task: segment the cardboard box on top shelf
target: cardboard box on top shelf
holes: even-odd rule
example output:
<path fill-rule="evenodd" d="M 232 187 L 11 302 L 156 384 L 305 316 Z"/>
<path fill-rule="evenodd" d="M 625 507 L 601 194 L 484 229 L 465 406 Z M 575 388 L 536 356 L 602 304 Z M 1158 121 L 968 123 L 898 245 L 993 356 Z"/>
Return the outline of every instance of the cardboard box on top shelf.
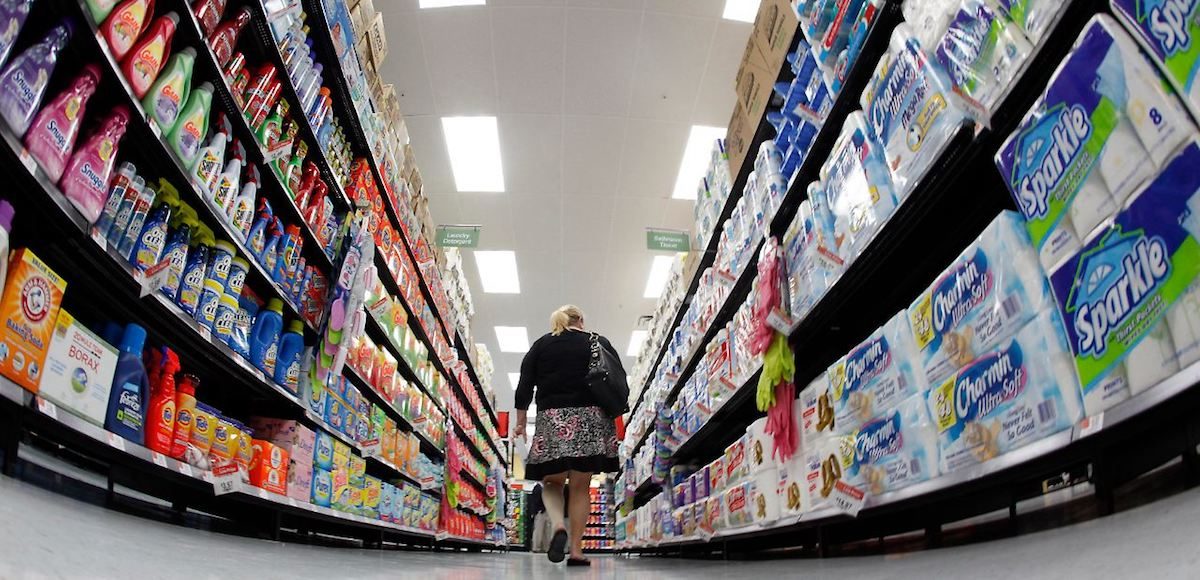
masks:
<path fill-rule="evenodd" d="M 423 194 L 423 182 L 420 170 L 414 162 L 405 173 L 405 178 L 409 185 L 411 191 L 414 198 L 420 198 Z"/>
<path fill-rule="evenodd" d="M 752 118 L 738 102 L 734 109 L 726 135 L 726 150 L 731 174 L 735 174 L 741 169 L 761 120 L 761 115 Z"/>
<path fill-rule="evenodd" d="M 755 119 L 760 119 L 765 113 L 766 109 L 772 98 L 774 85 L 779 75 L 779 67 L 769 68 L 763 64 L 755 57 L 756 51 L 752 45 L 747 45 L 735 82 L 735 89 L 738 105 L 742 108 L 746 115 Z"/>
<path fill-rule="evenodd" d="M 355 34 L 355 40 L 367 37 L 370 25 L 376 15 L 372 0 L 349 0 L 351 19 Z"/>
<path fill-rule="evenodd" d="M 800 25 L 797 15 L 788 0 L 762 0 L 756 17 L 748 44 L 747 50 L 754 53 L 752 60 L 756 60 L 760 66 L 777 73 L 782 67 Z"/>
<path fill-rule="evenodd" d="M 372 60 L 376 66 L 382 65 L 388 53 L 388 49 L 384 24 L 383 13 L 378 13 L 370 22 L 368 29 L 368 36 L 371 47 L 371 56 Z"/>

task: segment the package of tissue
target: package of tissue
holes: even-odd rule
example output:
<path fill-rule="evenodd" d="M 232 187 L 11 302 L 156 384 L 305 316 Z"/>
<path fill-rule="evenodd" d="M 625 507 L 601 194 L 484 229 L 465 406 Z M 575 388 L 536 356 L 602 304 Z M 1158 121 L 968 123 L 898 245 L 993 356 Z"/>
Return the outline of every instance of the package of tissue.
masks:
<path fill-rule="evenodd" d="M 1007 14 L 1009 19 L 1016 23 L 1034 45 L 1038 45 L 1052 27 L 1058 20 L 1064 10 L 1069 3 L 1062 0 L 995 0 L 1000 8 Z"/>
<path fill-rule="evenodd" d="M 724 494 L 724 503 L 726 510 L 726 522 L 730 528 L 742 527 L 753 522 L 752 512 L 749 506 L 754 484 L 752 481 L 730 487 Z"/>
<path fill-rule="evenodd" d="M 1079 249 L 1101 222 L 1115 213 L 1124 201 L 1159 169 L 1195 130 L 1175 96 L 1133 40 L 1109 16 L 1097 15 L 1090 20 L 1072 51 L 1053 76 L 1045 92 L 996 155 L 996 163 L 1027 223 L 1028 231 L 1042 263 L 1047 270 Z"/>
<path fill-rule="evenodd" d="M 1200 111 L 1200 83 L 1196 82 L 1200 69 L 1200 52 L 1193 43 L 1200 34 L 1200 2 L 1193 0 L 1111 0 L 1112 10 L 1141 41 L 1153 59 L 1179 92 L 1192 106 L 1194 111 Z"/>
<path fill-rule="evenodd" d="M 807 495 L 803 489 L 806 483 L 806 472 L 804 468 L 805 464 L 803 453 L 798 453 L 790 459 L 779 466 L 779 480 L 778 491 L 781 515 L 786 516 L 797 516 L 807 511 L 808 507 L 804 502 Z"/>
<path fill-rule="evenodd" d="M 835 428 L 834 411 L 829 393 L 827 373 L 822 373 L 800 392 L 799 401 L 802 410 L 799 416 L 803 446 L 807 447 L 812 446 L 833 432 Z"/>
<path fill-rule="evenodd" d="M 1006 94 L 1013 80 L 1021 71 L 1033 48 L 1023 32 L 992 4 L 984 0 L 964 0 L 948 26 L 945 33 L 932 51 L 937 62 L 947 71 L 952 87 L 982 119 L 987 119 Z"/>
<path fill-rule="evenodd" d="M 907 313 L 901 311 L 828 369 L 829 393 L 834 412 L 836 432 L 845 434 L 854 431 L 868 421 L 905 400 L 928 390 L 909 324 Z"/>
<path fill-rule="evenodd" d="M 825 438 L 816 445 L 803 448 L 803 465 L 805 482 L 803 490 L 802 503 L 813 510 L 832 505 L 831 497 L 836 483 L 844 478 L 845 474 L 854 466 L 854 437 L 842 435 Z"/>
<path fill-rule="evenodd" d="M 936 160 L 964 122 L 965 115 L 940 67 L 930 61 L 908 24 L 899 24 L 893 32 L 888 50 L 881 59 L 859 100 L 871 135 L 883 147 L 886 166 L 890 171 L 897 204 L 905 199 Z"/>
<path fill-rule="evenodd" d="M 928 393 L 927 402 L 930 414 L 937 427 L 942 472 L 947 473 L 988 460 L 1072 426 L 1083 417 L 1078 385 L 1064 331 L 1056 310 L 1047 310 L 1030 322 L 1013 337 L 975 359 Z"/>
<path fill-rule="evenodd" d="M 1047 283 L 1025 229 L 1024 221 L 1015 212 L 1003 211 L 984 231 L 909 307 L 908 314 L 915 344 L 929 384 L 934 386 L 985 351 L 1015 333 L 1038 313 L 1051 305 Z"/>
<path fill-rule="evenodd" d="M 832 236 L 838 245 L 837 255 L 848 263 L 853 261 L 869 243 L 882 225 L 893 213 L 897 205 L 897 199 L 893 192 L 886 162 L 880 150 L 868 135 L 865 119 L 861 112 L 854 112 L 847 117 L 841 133 L 821 171 L 821 185 L 818 191 L 824 195 L 823 205 L 828 209 L 832 222 Z"/>
<path fill-rule="evenodd" d="M 1200 234 L 1196 210 L 1200 208 L 1200 145 L 1193 141 L 1122 211 L 1106 229 L 1053 271 L 1050 277 L 1059 310 L 1066 321 L 1067 333 L 1082 387 L 1084 406 L 1091 416 L 1169 377 L 1180 369 L 1180 354 L 1186 363 L 1196 359 L 1196 279 L 1200 272 Z"/>
<path fill-rule="evenodd" d="M 875 495 L 897 490 L 912 484 L 927 480 L 938 474 L 938 449 L 937 434 L 928 416 L 924 395 L 916 395 L 872 419 L 850 434 L 854 442 L 853 463 L 842 473 L 845 481 Z"/>
<path fill-rule="evenodd" d="M 838 277 L 842 268 L 842 261 L 829 252 L 837 250 L 830 232 L 825 231 L 820 217 L 816 215 L 812 200 L 806 199 L 800 205 L 793 221 L 785 235 L 783 249 L 787 265 L 788 279 L 786 298 L 790 316 L 793 321 L 799 321 L 818 303 Z"/>

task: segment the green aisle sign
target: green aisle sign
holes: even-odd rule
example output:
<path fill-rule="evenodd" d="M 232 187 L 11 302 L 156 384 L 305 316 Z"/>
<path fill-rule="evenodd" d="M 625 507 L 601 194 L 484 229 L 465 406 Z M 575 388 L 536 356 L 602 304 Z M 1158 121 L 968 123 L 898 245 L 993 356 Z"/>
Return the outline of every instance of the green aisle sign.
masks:
<path fill-rule="evenodd" d="M 688 233 L 674 230 L 663 230 L 647 229 L 647 246 L 650 251 L 658 251 L 685 252 L 689 251 L 689 241 L 690 237 Z"/>
<path fill-rule="evenodd" d="M 440 247 L 473 248 L 477 247 L 479 242 L 480 226 L 468 225 L 469 226 L 446 225 L 442 225 L 437 228 L 436 244 Z"/>

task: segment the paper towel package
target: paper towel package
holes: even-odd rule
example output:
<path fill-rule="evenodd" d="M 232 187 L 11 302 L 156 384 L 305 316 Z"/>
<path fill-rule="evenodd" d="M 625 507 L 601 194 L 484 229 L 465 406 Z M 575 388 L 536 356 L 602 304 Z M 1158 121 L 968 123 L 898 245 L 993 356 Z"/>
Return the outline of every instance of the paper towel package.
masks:
<path fill-rule="evenodd" d="M 928 393 L 927 402 L 930 414 L 937 427 L 941 462 L 940 471 L 946 473 L 988 460 L 1072 426 L 1083 417 L 1078 385 L 1064 331 L 1057 311 L 1050 309 L 1037 316 L 1012 338 L 978 357 Z"/>
<path fill-rule="evenodd" d="M 799 399 L 802 410 L 798 416 L 801 427 L 802 444 L 806 447 L 814 446 L 821 440 L 833 432 L 836 426 L 833 406 L 830 398 L 827 373 L 822 373 L 800 392 Z"/>
<path fill-rule="evenodd" d="M 829 392 L 834 411 L 835 431 L 843 434 L 852 432 L 866 422 L 910 397 L 924 392 L 928 389 L 912 337 L 907 314 L 902 310 L 828 369 Z"/>
<path fill-rule="evenodd" d="M 1194 42 L 1200 34 L 1200 2 L 1193 0 L 1111 0 L 1112 10 L 1143 44 L 1152 58 L 1178 91 L 1192 107 L 1194 111 L 1200 112 L 1200 84 L 1196 81 L 1200 71 L 1200 52 Z"/>
<path fill-rule="evenodd" d="M 1200 195 L 1200 145 L 1192 142 L 1141 192 L 1115 218 L 1112 224 L 1050 274 L 1058 308 L 1064 319 L 1088 414 L 1096 414 L 1172 375 L 1180 368 L 1180 354 L 1185 364 L 1196 360 L 1196 280 L 1200 272 L 1200 231 L 1191 220 Z"/>
<path fill-rule="evenodd" d="M 1159 169 L 1196 130 L 1173 93 L 1131 37 L 1110 17 L 1099 14 L 1091 19 L 1071 52 L 1052 77 L 1049 86 L 996 155 L 996 163 L 1027 222 L 1027 228 L 1044 268 L 1049 269 L 1079 249 L 1101 222 L 1115 213 L 1123 202 Z"/>
<path fill-rule="evenodd" d="M 930 479 L 938 474 L 938 457 L 937 434 L 928 415 L 923 395 L 916 395 L 904 401 L 894 408 L 869 421 L 850 435 L 854 442 L 853 462 L 842 475 L 845 481 L 875 495 L 898 490 L 909 485 Z"/>
<path fill-rule="evenodd" d="M 861 104 L 872 138 L 884 148 L 885 165 L 890 171 L 896 203 L 904 200 L 935 161 L 966 118 L 961 105 L 951 91 L 950 84 L 940 67 L 931 62 L 908 24 L 902 23 L 893 30 L 888 50 L 881 58 L 860 99 Z"/>
<path fill-rule="evenodd" d="M 908 317 L 919 358 L 929 384 L 938 385 L 945 378 L 996 344 L 1014 334 L 1039 312 L 1052 306 L 1047 283 L 1020 216 L 1014 212 L 1004 211 L 955 260 L 908 308 Z"/>
<path fill-rule="evenodd" d="M 780 515 L 780 504 L 778 492 L 778 471 L 774 466 L 755 475 L 753 479 L 750 502 L 753 521 L 761 525 L 767 525 L 777 520 Z"/>
<path fill-rule="evenodd" d="M 996 0 L 1001 9 L 1007 13 L 1009 18 L 1017 24 L 1034 45 L 1038 45 L 1060 16 L 1069 3 L 1062 0 Z"/>
<path fill-rule="evenodd" d="M 1012 81 L 1021 71 L 1033 48 L 1023 32 L 1003 12 L 985 0 L 964 0 L 941 39 L 931 51 L 937 62 L 947 71 L 953 90 L 986 119 L 1007 93 Z"/>
<path fill-rule="evenodd" d="M 850 436 L 830 436 L 820 441 L 817 445 L 805 448 L 803 454 L 805 486 L 802 490 L 802 502 L 813 511 L 832 504 L 831 497 L 836 483 L 844 478 L 845 474 L 854 465 L 854 439 Z"/>
<path fill-rule="evenodd" d="M 837 255 L 848 263 L 853 261 L 871 241 L 878 230 L 896 209 L 897 201 L 892 189 L 885 158 L 868 134 L 865 120 L 859 111 L 848 116 L 837 141 L 821 170 L 821 191 L 825 198 L 824 203 L 832 218 L 832 237 L 837 243 Z"/>

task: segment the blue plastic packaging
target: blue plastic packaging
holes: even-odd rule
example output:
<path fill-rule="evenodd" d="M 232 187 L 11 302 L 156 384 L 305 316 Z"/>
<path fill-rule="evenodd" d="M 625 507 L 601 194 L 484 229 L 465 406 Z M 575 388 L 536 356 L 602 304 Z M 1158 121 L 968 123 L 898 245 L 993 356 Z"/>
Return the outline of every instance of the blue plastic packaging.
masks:
<path fill-rule="evenodd" d="M 218 283 L 223 294 L 228 283 L 230 275 L 230 271 L 235 252 L 234 247 L 230 242 L 222 240 L 216 243 L 211 253 L 208 266 L 206 273 L 206 280 L 211 280 Z"/>
<path fill-rule="evenodd" d="M 166 280 L 160 288 L 160 292 L 165 296 L 172 299 L 177 296 L 187 266 L 188 248 L 191 238 L 191 231 L 190 226 L 186 224 L 181 224 L 171 234 L 164 252 L 164 258 L 171 260 Z"/>
<path fill-rule="evenodd" d="M 125 329 L 120 342 L 117 364 L 109 397 L 105 426 L 107 430 L 139 445 L 144 445 L 144 416 L 148 383 L 145 369 L 142 359 L 142 351 L 147 333 L 142 327 L 131 323 Z"/>
<path fill-rule="evenodd" d="M 215 280 L 209 279 L 204 282 L 202 291 L 195 312 L 195 319 L 203 326 L 211 330 L 213 330 L 217 311 L 221 298 L 224 294 L 224 287 Z"/>
<path fill-rule="evenodd" d="M 194 316 L 199 302 L 205 280 L 210 247 L 205 244 L 199 244 L 190 249 L 176 299 L 176 303 L 189 315 Z"/>
<path fill-rule="evenodd" d="M 139 270 L 144 271 L 158 264 L 162 258 L 167 239 L 168 222 L 170 218 L 170 207 L 165 203 L 159 203 L 148 216 L 144 223 L 131 254 L 131 261 Z"/>
<path fill-rule="evenodd" d="M 283 334 L 279 342 L 278 354 L 274 376 L 275 382 L 294 392 L 297 392 L 301 357 L 304 346 L 303 341 L 303 326 L 300 320 L 294 320 L 289 323 L 287 332 Z"/>
<path fill-rule="evenodd" d="M 279 344 L 280 335 L 283 329 L 282 310 L 282 304 L 281 300 L 273 298 L 268 302 L 267 308 L 259 312 L 251 329 L 250 342 L 250 362 L 265 373 L 274 376 Z"/>

